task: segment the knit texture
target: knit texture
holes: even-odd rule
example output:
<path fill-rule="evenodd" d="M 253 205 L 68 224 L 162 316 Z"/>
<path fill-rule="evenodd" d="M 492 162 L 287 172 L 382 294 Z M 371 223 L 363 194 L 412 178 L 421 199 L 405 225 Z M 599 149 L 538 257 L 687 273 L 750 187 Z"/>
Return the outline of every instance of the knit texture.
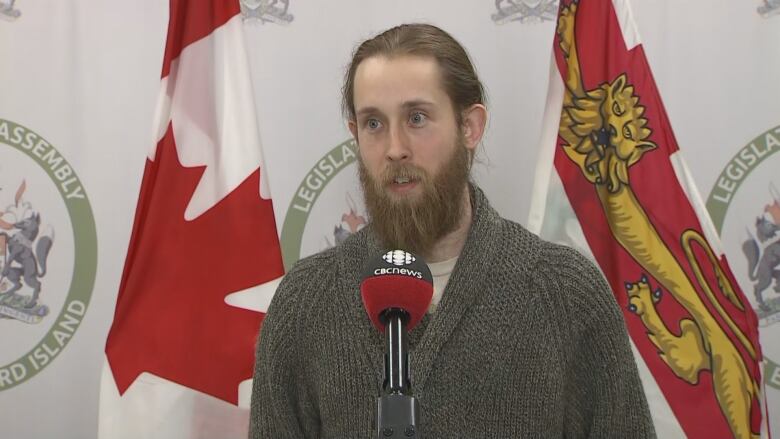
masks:
<path fill-rule="evenodd" d="M 473 221 L 467 240 L 435 313 L 426 316 L 409 335 L 412 390 L 421 407 L 421 438 L 643 438 L 656 437 L 620 310 L 598 268 L 574 250 L 540 240 L 518 224 L 501 218 L 490 206 L 481 190 L 472 186 Z M 250 419 L 250 439 L 320 438 L 375 438 L 376 401 L 383 381 L 384 339 L 371 324 L 362 304 L 359 288 L 361 268 L 371 257 L 386 251 L 368 226 L 338 246 L 299 261 L 282 281 L 270 306 L 259 337 Z"/>

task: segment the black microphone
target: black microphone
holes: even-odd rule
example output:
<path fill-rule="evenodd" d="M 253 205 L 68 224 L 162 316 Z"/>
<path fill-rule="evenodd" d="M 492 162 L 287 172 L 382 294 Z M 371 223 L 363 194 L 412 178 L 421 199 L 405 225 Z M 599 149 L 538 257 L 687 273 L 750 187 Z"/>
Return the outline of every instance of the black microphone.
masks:
<path fill-rule="evenodd" d="M 424 261 L 408 252 L 401 250 L 393 250 L 370 260 L 364 270 L 361 286 L 361 295 L 368 315 L 375 327 L 385 334 L 386 344 L 384 379 L 382 393 L 378 398 L 377 415 L 377 438 L 420 438 L 419 425 L 419 407 L 411 392 L 411 387 L 407 333 L 422 319 L 430 304 L 433 293 L 433 282 L 431 273 Z"/>

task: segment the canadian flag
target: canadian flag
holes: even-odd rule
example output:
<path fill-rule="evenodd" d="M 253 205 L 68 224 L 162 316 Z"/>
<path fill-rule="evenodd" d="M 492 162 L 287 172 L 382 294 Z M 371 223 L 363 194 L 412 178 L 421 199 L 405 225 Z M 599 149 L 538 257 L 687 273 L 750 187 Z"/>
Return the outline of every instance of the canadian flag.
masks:
<path fill-rule="evenodd" d="M 714 228 L 683 159 L 643 51 L 628 0 L 561 0 L 554 44 L 547 106 L 528 228 L 544 238 L 576 247 L 597 262 L 620 304 L 659 438 L 752 438 L 758 436 L 762 426 L 760 362 L 761 358 L 756 317 L 730 270 Z"/>
<path fill-rule="evenodd" d="M 100 438 L 245 438 L 248 430 L 248 411 L 255 342 L 265 311 L 284 271 L 258 130 L 238 0 L 171 0 L 169 26 L 154 128 L 157 141 L 148 156 L 113 321 L 106 345 L 107 362 L 102 377 L 99 426 Z"/>

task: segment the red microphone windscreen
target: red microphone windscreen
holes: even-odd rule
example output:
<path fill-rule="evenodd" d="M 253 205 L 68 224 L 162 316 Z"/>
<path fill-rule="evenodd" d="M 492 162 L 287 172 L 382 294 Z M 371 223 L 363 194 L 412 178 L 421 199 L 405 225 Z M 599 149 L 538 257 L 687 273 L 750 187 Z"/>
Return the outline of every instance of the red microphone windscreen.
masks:
<path fill-rule="evenodd" d="M 389 308 L 399 308 L 404 310 L 410 315 L 406 326 L 408 331 L 414 328 L 426 313 L 433 295 L 433 286 L 431 273 L 426 264 L 420 259 L 403 250 L 394 250 L 372 260 L 367 264 L 361 286 L 361 296 L 369 317 L 376 328 L 383 332 L 386 328 L 380 320 L 381 313 Z"/>

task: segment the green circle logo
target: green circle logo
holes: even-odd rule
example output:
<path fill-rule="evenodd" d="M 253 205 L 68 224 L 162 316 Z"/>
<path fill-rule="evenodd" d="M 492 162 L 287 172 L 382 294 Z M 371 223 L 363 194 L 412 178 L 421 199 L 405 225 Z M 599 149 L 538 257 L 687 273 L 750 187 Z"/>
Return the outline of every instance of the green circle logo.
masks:
<path fill-rule="evenodd" d="M 742 248 L 729 254 L 735 259 L 731 261 L 735 274 L 741 274 L 748 279 L 740 283 L 746 296 L 753 296 L 757 304 L 756 313 L 765 337 L 773 337 L 768 327 L 780 323 L 780 298 L 770 298 L 772 293 L 772 272 L 780 261 L 773 260 L 773 248 L 780 248 L 780 193 L 776 186 L 780 181 L 771 181 L 779 175 L 769 167 L 760 167 L 780 150 L 780 125 L 759 135 L 738 151 L 726 165 L 718 177 L 708 197 L 706 206 L 719 235 L 724 238 L 723 229 L 729 208 L 733 205 L 738 205 L 732 212 L 739 219 L 732 221 L 741 225 L 728 228 L 738 230 L 738 237 L 730 241 L 730 248 Z M 775 354 L 766 350 L 769 346 L 765 344 L 765 358 L 764 381 L 769 386 L 780 390 L 780 365 L 766 356 Z M 752 182 L 744 184 L 754 171 L 759 175 L 755 181 L 769 180 L 766 186 L 759 187 Z M 780 276 L 775 275 L 773 290 L 780 293 Z M 743 188 L 745 197 L 737 197 L 738 191 Z M 770 200 L 770 204 L 759 203 L 766 198 Z M 739 260 L 741 253 L 745 261 Z"/>
<path fill-rule="evenodd" d="M 285 270 L 289 270 L 292 266 L 301 256 L 301 246 L 304 229 L 313 206 L 329 182 L 342 170 L 357 160 L 357 145 L 354 139 L 350 139 L 339 144 L 322 157 L 306 175 L 298 187 L 286 213 L 280 238 L 284 262 Z"/>
<path fill-rule="evenodd" d="M 17 123 L 0 118 L 0 142 L 13 149 L 0 152 L 11 153 L 20 152 L 37 165 L 25 170 L 29 163 L 14 163 L 14 169 L 3 169 L 0 165 L 0 174 L 14 172 L 24 177 L 12 187 L 1 187 L 2 194 L 15 193 L 8 208 L 0 212 L 0 257 L 3 267 L 0 273 L 0 318 L 6 324 L 27 324 L 29 329 L 43 322 L 51 322 L 51 326 L 30 350 L 9 363 L 0 366 L 0 391 L 9 389 L 30 379 L 47 366 L 62 352 L 73 337 L 85 315 L 93 290 L 97 265 L 97 239 L 94 217 L 85 191 L 74 169 L 52 144 L 35 132 Z M 46 206 L 55 211 L 54 201 L 45 198 L 46 188 L 64 201 L 63 222 L 70 221 L 73 235 L 54 240 L 54 230 L 46 231 Z M 71 239 L 73 267 L 68 288 L 58 281 L 58 275 L 63 279 L 68 279 L 67 274 L 53 267 L 47 259 L 51 251 L 57 251 L 62 255 L 62 249 L 70 246 Z M 47 174 L 53 186 L 38 185 L 36 180 L 29 181 L 23 174 L 37 172 Z M 55 319 L 49 317 L 50 310 L 45 300 L 60 300 L 62 305 Z M 38 195 L 26 200 L 29 191 Z M 63 299 L 61 291 L 68 291 Z"/>

